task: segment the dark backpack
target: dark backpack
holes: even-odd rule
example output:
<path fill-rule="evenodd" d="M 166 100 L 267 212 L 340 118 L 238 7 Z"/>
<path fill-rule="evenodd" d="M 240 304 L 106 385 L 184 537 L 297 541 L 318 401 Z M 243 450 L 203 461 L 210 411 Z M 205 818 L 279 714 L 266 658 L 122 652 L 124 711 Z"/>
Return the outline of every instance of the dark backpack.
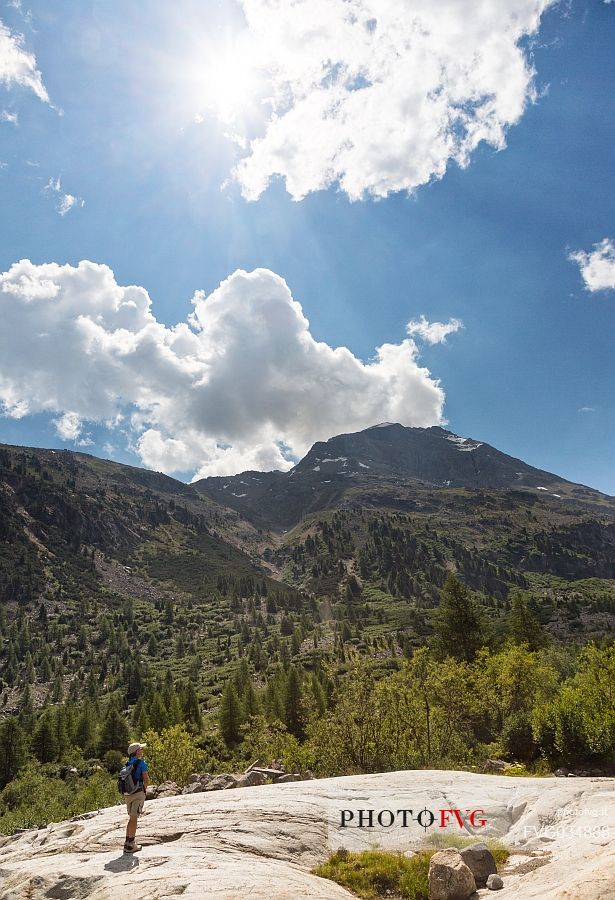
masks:
<path fill-rule="evenodd" d="M 127 761 L 119 772 L 118 781 L 118 789 L 121 795 L 131 794 L 140 789 L 140 783 L 136 778 L 136 769 L 139 767 L 140 760 L 136 758 L 133 762 Z"/>

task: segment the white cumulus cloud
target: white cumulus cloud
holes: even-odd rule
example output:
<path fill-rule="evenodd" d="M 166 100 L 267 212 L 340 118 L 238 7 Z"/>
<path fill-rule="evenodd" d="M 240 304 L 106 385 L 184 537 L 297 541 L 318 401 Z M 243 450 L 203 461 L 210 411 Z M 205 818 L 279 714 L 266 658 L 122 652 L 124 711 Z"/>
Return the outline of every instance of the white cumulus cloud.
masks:
<path fill-rule="evenodd" d="M 606 238 L 595 245 L 591 252 L 575 251 L 569 254 L 569 259 L 577 263 L 586 287 L 590 292 L 615 289 L 615 243 L 610 239 Z"/>
<path fill-rule="evenodd" d="M 249 38 L 272 85 L 264 133 L 253 139 L 234 172 L 246 198 L 256 200 L 276 175 L 284 179 L 287 190 L 296 201 L 315 191 L 336 185 L 352 199 L 383 197 L 395 191 L 411 192 L 434 179 L 442 178 L 450 162 L 466 167 L 474 150 L 482 141 L 497 149 L 504 148 L 507 129 L 521 118 L 527 103 L 536 99 L 533 67 L 521 40 L 538 31 L 542 14 L 555 0 L 384 0 L 242 0 Z"/>
<path fill-rule="evenodd" d="M 449 319 L 449 323 L 435 322 L 430 323 L 423 314 L 419 320 L 411 320 L 408 324 L 406 329 L 408 334 L 416 336 L 431 344 L 436 344 L 445 342 L 448 335 L 454 333 L 463 328 L 463 324 L 461 320 L 454 318 Z"/>
<path fill-rule="evenodd" d="M 8 87 L 19 85 L 32 91 L 41 101 L 49 103 L 49 97 L 43 82 L 41 74 L 37 67 L 35 55 L 25 48 L 23 36 L 13 32 L 0 20 L 0 83 L 4 83 Z"/>
<path fill-rule="evenodd" d="M 52 413 L 59 434 L 78 441 L 85 422 L 105 424 L 114 435 L 126 435 L 145 465 L 165 471 L 223 475 L 247 469 L 290 468 L 289 456 L 302 456 L 314 441 L 367 427 L 384 419 L 408 425 L 427 426 L 443 422 L 444 391 L 437 380 L 418 361 L 418 349 L 411 337 L 376 348 L 374 360 L 364 363 L 345 347 L 333 347 L 314 339 L 300 304 L 293 298 L 283 278 L 268 270 L 236 271 L 208 296 L 197 291 L 188 320 L 169 328 L 155 319 L 149 296 L 142 287 L 118 285 L 110 268 L 84 260 L 76 267 L 51 263 L 38 266 L 24 259 L 0 276 L 0 400 L 5 414 L 18 418 L 36 412 Z"/>

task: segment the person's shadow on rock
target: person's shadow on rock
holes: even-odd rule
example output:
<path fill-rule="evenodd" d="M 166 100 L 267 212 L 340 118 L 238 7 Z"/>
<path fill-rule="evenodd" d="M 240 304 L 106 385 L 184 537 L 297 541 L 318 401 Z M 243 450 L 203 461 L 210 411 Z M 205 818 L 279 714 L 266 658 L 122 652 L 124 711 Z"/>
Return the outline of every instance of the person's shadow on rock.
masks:
<path fill-rule="evenodd" d="M 113 872 L 124 872 L 133 870 L 137 868 L 139 864 L 139 859 L 133 854 L 129 854 L 123 853 L 121 856 L 108 862 L 104 865 L 104 869 Z"/>

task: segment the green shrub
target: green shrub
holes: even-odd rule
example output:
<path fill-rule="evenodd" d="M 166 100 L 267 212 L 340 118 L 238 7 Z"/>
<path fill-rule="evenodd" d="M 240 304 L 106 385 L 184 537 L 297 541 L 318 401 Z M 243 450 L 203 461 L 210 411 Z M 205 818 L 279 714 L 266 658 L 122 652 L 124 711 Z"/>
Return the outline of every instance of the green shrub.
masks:
<path fill-rule="evenodd" d="M 164 729 L 160 733 L 150 730 L 144 733 L 144 741 L 147 745 L 145 756 L 149 769 L 150 778 L 152 782 L 158 784 L 166 780 L 173 781 L 180 786 L 185 785 L 190 774 L 196 770 L 203 762 L 203 752 L 199 747 L 195 737 L 188 731 L 184 725 L 174 725 Z"/>
<path fill-rule="evenodd" d="M 0 795 L 0 834 L 12 834 L 18 828 L 41 828 L 50 822 L 58 822 L 82 813 L 116 804 L 120 800 L 115 780 L 103 770 L 96 771 L 90 778 L 74 778 L 68 783 L 51 775 L 45 768 L 35 763 L 30 763 L 21 771 L 20 775 L 7 785 Z"/>
<path fill-rule="evenodd" d="M 119 751 L 115 750 L 109 750 L 104 755 L 103 760 L 105 767 L 110 774 L 117 774 L 125 762 L 127 757 Z"/>
<path fill-rule="evenodd" d="M 504 770 L 501 774 L 505 776 L 512 777 L 532 777 L 532 773 L 522 764 L 515 764 Z"/>
<path fill-rule="evenodd" d="M 421 851 L 409 857 L 399 852 L 372 850 L 353 854 L 341 848 L 329 857 L 327 861 L 313 870 L 314 874 L 334 881 L 346 888 L 365 900 L 372 900 L 393 895 L 409 900 L 428 900 L 428 878 L 429 860 L 435 851 L 429 850 Z"/>

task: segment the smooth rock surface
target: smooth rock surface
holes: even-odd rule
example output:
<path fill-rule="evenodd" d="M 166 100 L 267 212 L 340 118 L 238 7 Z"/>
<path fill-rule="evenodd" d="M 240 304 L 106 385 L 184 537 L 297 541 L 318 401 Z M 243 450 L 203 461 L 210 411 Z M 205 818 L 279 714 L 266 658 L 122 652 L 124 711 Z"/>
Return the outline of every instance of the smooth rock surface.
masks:
<path fill-rule="evenodd" d="M 486 827 L 472 827 L 465 817 L 463 831 L 453 819 L 447 830 L 477 839 L 497 838 L 514 851 L 503 873 L 504 889 L 497 895 L 509 900 L 615 900 L 615 779 L 520 778 L 459 772 L 418 770 L 255 787 L 250 790 L 224 790 L 160 799 L 145 805 L 137 836 L 144 849 L 132 856 L 122 854 L 126 817 L 125 805 L 109 808 L 86 820 L 66 822 L 0 839 L 0 900 L 41 900 L 53 897 L 86 900 L 167 900 L 178 897 L 218 900 L 348 899 L 353 895 L 332 882 L 314 876 L 310 870 L 339 847 L 357 850 L 379 845 L 391 850 L 416 848 L 425 840 L 425 830 L 412 820 L 407 827 L 340 828 L 340 810 L 457 809 L 483 809 Z M 426 835 L 440 831 L 435 824 Z M 484 887 L 480 898 L 490 894 Z"/>

